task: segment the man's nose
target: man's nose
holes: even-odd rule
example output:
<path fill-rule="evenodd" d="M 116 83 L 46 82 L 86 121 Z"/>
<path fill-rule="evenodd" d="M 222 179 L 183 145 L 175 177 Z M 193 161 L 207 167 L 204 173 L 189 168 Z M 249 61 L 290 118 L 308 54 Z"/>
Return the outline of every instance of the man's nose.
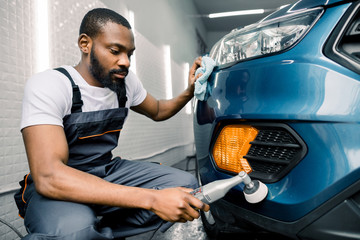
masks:
<path fill-rule="evenodd" d="M 120 66 L 128 68 L 130 67 L 130 59 L 128 55 L 124 53 L 120 55 L 118 60 L 117 65 Z"/>

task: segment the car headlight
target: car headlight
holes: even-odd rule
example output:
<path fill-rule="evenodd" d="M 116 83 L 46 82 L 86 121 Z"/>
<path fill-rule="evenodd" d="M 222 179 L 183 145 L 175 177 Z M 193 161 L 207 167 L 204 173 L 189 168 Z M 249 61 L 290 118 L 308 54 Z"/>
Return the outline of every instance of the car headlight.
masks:
<path fill-rule="evenodd" d="M 248 26 L 241 29 L 235 29 L 224 37 L 214 45 L 210 52 L 210 57 L 212 57 L 220 68 L 227 67 L 241 61 L 264 56 L 270 54 L 277 53 L 287 49 L 297 44 L 302 37 L 304 37 L 320 16 L 322 12 L 323 8 L 317 8 L 315 9 L 300 11 L 295 11 L 282 17 L 267 20 L 254 24 Z"/>

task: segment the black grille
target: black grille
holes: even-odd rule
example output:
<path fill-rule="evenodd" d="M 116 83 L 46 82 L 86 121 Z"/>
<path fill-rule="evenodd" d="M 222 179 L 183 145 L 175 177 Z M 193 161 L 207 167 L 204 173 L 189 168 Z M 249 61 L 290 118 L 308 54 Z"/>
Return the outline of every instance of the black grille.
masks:
<path fill-rule="evenodd" d="M 260 143 L 258 143 L 252 142 L 252 146 L 247 155 L 248 158 L 255 158 L 275 160 L 280 160 L 277 162 L 281 163 L 282 162 L 286 163 L 292 160 L 298 151 L 296 150 L 298 149 L 293 149 L 288 147 L 272 146 L 265 146 L 257 145 L 255 145 Z"/>
<path fill-rule="evenodd" d="M 278 173 L 282 170 L 283 170 L 285 166 L 280 164 L 274 164 L 263 162 L 259 162 L 253 161 L 251 164 L 251 166 L 255 172 L 259 173 L 268 174 L 272 175 Z"/>
<path fill-rule="evenodd" d="M 253 142 L 251 142 L 251 147 L 246 156 L 243 157 L 247 159 L 253 170 L 250 174 L 251 177 L 256 178 L 268 183 L 277 181 L 292 169 L 304 156 L 306 152 L 306 145 L 294 131 L 286 125 L 282 124 L 277 124 L 273 126 L 263 126 L 266 124 L 251 124 L 259 130 L 259 133 Z"/>
<path fill-rule="evenodd" d="M 294 138 L 284 130 L 280 129 L 272 129 L 266 130 L 268 129 L 262 129 L 258 134 L 256 138 L 256 141 L 264 142 L 277 143 L 281 143 L 296 144 L 296 140 L 294 140 Z"/>

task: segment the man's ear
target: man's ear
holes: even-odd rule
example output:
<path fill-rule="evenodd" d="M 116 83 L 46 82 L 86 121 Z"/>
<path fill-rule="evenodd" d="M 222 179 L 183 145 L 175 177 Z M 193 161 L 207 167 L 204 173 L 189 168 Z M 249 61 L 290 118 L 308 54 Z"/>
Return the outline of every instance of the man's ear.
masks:
<path fill-rule="evenodd" d="M 92 39 L 87 35 L 83 33 L 83 34 L 80 35 L 78 39 L 78 45 L 81 51 L 85 54 L 91 53 L 90 52 L 92 45 Z"/>

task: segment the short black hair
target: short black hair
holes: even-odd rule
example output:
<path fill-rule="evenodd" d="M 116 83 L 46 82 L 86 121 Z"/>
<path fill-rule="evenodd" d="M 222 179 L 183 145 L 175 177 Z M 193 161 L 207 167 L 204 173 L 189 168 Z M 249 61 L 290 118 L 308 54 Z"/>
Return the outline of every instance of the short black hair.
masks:
<path fill-rule="evenodd" d="M 131 29 L 131 27 L 128 21 L 121 15 L 112 10 L 105 8 L 96 8 L 91 10 L 84 16 L 84 17 L 81 23 L 79 31 L 79 35 L 83 34 L 83 33 L 88 35 L 90 37 L 96 37 L 98 33 L 102 32 L 101 31 L 101 28 L 105 26 L 108 22 L 111 22 L 119 24 L 124 26 L 129 29 Z"/>

